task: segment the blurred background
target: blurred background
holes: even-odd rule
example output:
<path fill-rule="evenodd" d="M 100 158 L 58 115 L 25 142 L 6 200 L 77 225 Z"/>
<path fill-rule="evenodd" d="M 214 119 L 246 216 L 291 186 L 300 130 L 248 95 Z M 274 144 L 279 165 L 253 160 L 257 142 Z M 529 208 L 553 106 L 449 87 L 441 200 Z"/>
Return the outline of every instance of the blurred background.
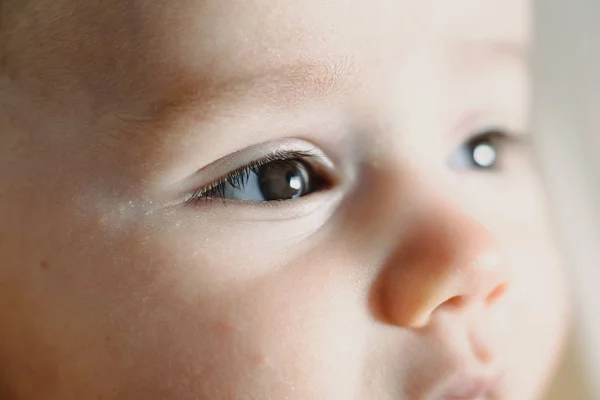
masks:
<path fill-rule="evenodd" d="M 534 5 L 535 17 L 533 63 L 534 97 L 533 127 L 552 207 L 556 231 L 570 274 L 574 308 L 573 334 L 564 360 L 546 400 L 600 400 L 600 159 L 600 93 L 600 0 L 535 0 Z"/>

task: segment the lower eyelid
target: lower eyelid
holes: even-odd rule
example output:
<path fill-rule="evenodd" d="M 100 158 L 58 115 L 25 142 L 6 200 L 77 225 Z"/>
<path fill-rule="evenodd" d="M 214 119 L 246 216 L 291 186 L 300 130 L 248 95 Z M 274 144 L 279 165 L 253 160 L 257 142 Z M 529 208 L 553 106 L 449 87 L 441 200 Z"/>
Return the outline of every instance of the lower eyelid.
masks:
<path fill-rule="evenodd" d="M 290 201 L 261 201 L 253 202 L 233 200 L 219 198 L 209 199 L 202 198 L 188 205 L 192 209 L 196 208 L 200 211 L 206 211 L 212 214 L 217 211 L 220 218 L 225 218 L 219 222 L 226 222 L 230 217 L 232 222 L 265 222 L 276 221 L 280 222 L 288 220 L 293 221 L 307 217 L 314 214 L 323 212 L 327 214 L 332 214 L 337 207 L 343 197 L 343 191 L 339 190 L 321 191 Z"/>

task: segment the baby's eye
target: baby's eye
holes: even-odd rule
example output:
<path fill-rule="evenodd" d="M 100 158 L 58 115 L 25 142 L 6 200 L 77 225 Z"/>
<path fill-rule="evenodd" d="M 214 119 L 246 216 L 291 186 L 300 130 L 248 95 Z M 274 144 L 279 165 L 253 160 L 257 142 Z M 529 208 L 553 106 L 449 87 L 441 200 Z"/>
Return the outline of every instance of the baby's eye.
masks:
<path fill-rule="evenodd" d="M 260 161 L 252 165 L 243 167 L 233 172 L 206 188 L 198 190 L 193 196 L 191 200 L 218 198 L 229 200 L 252 202 L 261 202 L 293 200 L 324 189 L 327 185 L 327 179 L 313 168 L 309 162 L 298 157 L 283 159 L 275 159 L 268 161 Z"/>
<path fill-rule="evenodd" d="M 501 163 L 505 144 L 508 139 L 508 134 L 501 130 L 489 130 L 470 138 L 457 149 L 451 157 L 450 163 L 452 168 L 461 169 L 490 170 L 495 170 L 499 168 Z"/>

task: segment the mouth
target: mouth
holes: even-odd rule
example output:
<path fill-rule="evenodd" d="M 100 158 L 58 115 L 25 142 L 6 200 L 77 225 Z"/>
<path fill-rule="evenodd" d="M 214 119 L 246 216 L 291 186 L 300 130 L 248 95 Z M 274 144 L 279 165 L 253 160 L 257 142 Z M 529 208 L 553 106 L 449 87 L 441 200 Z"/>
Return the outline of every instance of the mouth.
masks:
<path fill-rule="evenodd" d="M 499 384 L 502 377 L 501 374 L 492 374 L 485 376 L 467 376 L 461 377 L 453 381 L 453 382 L 444 393 L 439 400 L 477 400 L 482 399 L 489 395 Z"/>

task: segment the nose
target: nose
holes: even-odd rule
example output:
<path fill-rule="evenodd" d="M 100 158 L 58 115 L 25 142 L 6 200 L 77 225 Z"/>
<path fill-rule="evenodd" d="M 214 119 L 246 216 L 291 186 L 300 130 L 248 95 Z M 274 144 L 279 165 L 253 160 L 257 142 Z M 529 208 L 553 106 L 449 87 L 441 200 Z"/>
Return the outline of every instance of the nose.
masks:
<path fill-rule="evenodd" d="M 462 312 L 475 305 L 489 306 L 503 296 L 508 286 L 508 275 L 498 247 L 490 232 L 473 218 L 451 207 L 433 204 L 416 212 L 406 226 L 404 232 L 383 266 L 378 280 L 374 287 L 374 297 L 378 313 L 387 323 L 408 328 L 415 328 L 424 326 L 438 310 L 444 309 L 455 312 Z"/>

